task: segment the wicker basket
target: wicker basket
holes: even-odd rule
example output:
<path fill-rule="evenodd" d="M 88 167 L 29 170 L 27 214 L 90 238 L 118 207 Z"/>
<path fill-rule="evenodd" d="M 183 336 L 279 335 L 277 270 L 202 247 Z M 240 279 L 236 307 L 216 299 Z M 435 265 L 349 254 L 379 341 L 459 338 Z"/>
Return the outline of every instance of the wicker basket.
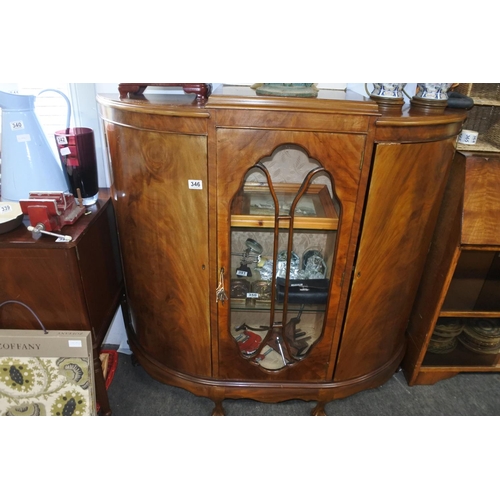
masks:
<path fill-rule="evenodd" d="M 482 99 L 489 100 L 495 100 L 500 101 L 500 83 L 461 83 L 452 90 L 461 93 L 472 98 Z"/>
<path fill-rule="evenodd" d="M 468 111 L 466 120 L 463 128 L 475 131 L 479 133 L 479 140 L 477 146 L 472 149 L 477 150 L 483 146 L 490 150 L 500 149 L 500 83 L 461 83 L 452 89 L 474 99 L 474 106 Z"/>
<path fill-rule="evenodd" d="M 470 130 L 473 130 L 479 133 L 481 140 L 500 148 L 500 106 L 492 106 L 476 105 L 468 111 L 467 118 L 463 128 Z"/>

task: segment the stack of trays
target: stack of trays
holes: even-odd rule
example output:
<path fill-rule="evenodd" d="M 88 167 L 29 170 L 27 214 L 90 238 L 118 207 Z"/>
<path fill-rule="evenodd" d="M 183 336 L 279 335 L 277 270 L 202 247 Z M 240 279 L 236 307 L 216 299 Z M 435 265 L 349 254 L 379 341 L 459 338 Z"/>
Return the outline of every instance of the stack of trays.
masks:
<path fill-rule="evenodd" d="M 454 350 L 457 345 L 457 337 L 461 334 L 464 327 L 464 323 L 462 319 L 458 318 L 440 318 L 436 324 L 434 331 L 428 345 L 428 352 L 439 354 L 445 354 Z"/>
<path fill-rule="evenodd" d="M 469 319 L 464 328 L 462 333 L 458 339 L 467 349 L 473 352 L 483 354 L 496 354 L 500 352 L 500 319 L 496 318 L 479 318 L 475 319 Z"/>

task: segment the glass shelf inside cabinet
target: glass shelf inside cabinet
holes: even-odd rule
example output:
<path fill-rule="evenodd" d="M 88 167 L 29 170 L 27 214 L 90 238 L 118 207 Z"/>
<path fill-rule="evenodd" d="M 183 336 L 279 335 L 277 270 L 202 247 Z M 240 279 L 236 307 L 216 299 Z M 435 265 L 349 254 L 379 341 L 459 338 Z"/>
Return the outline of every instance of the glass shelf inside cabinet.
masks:
<path fill-rule="evenodd" d="M 286 182 L 278 176 L 272 166 L 280 161 L 273 155 L 268 164 L 260 163 L 248 169 L 240 188 L 232 200 L 230 219 L 231 278 L 229 331 L 239 348 L 241 356 L 262 369 L 274 371 L 290 367 L 308 356 L 322 336 L 328 307 L 330 280 L 335 263 L 335 253 L 340 207 L 334 193 L 334 183 L 329 173 L 320 166 L 314 165 L 306 158 L 303 162 L 303 168 L 277 169 L 286 172 Z"/>

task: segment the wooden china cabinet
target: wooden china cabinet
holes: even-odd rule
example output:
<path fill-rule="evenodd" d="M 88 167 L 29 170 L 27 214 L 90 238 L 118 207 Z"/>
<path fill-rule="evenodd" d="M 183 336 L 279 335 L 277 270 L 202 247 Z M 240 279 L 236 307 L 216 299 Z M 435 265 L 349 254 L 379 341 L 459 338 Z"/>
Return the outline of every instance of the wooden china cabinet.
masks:
<path fill-rule="evenodd" d="M 129 313 L 129 343 L 136 358 L 153 378 L 214 400 L 214 414 L 223 414 L 222 401 L 227 398 L 250 398 L 265 402 L 299 399 L 318 401 L 314 414 L 324 414 L 325 403 L 382 384 L 397 370 L 405 351 L 405 329 L 418 286 L 464 114 L 460 112 L 405 109 L 388 110 L 355 93 L 321 90 L 317 98 L 259 96 L 249 87 L 221 87 L 204 100 L 185 95 L 97 96 L 108 142 L 113 179 L 112 189 L 121 246 Z"/>

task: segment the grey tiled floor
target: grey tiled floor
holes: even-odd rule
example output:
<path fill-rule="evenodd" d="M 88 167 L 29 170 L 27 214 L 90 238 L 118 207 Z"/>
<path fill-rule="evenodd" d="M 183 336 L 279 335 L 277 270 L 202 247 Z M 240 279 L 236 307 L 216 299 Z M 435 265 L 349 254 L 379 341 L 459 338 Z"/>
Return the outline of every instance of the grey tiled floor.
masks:
<path fill-rule="evenodd" d="M 327 416 L 500 416 L 500 374 L 492 373 L 476 373 L 460 374 L 454 378 L 442 381 L 432 386 L 419 386 L 409 387 L 402 372 L 397 372 L 390 380 L 381 387 L 361 392 L 347 398 L 333 401 L 326 405 Z M 114 416 L 210 416 L 215 405 L 211 400 L 193 395 L 187 391 L 160 383 L 150 377 L 141 366 L 133 366 L 130 355 L 120 354 L 117 370 L 108 392 Z M 310 414 L 316 403 L 295 400 L 272 404 L 245 399 L 243 400 L 226 400 L 223 405 L 227 416 L 306 416 Z"/>

